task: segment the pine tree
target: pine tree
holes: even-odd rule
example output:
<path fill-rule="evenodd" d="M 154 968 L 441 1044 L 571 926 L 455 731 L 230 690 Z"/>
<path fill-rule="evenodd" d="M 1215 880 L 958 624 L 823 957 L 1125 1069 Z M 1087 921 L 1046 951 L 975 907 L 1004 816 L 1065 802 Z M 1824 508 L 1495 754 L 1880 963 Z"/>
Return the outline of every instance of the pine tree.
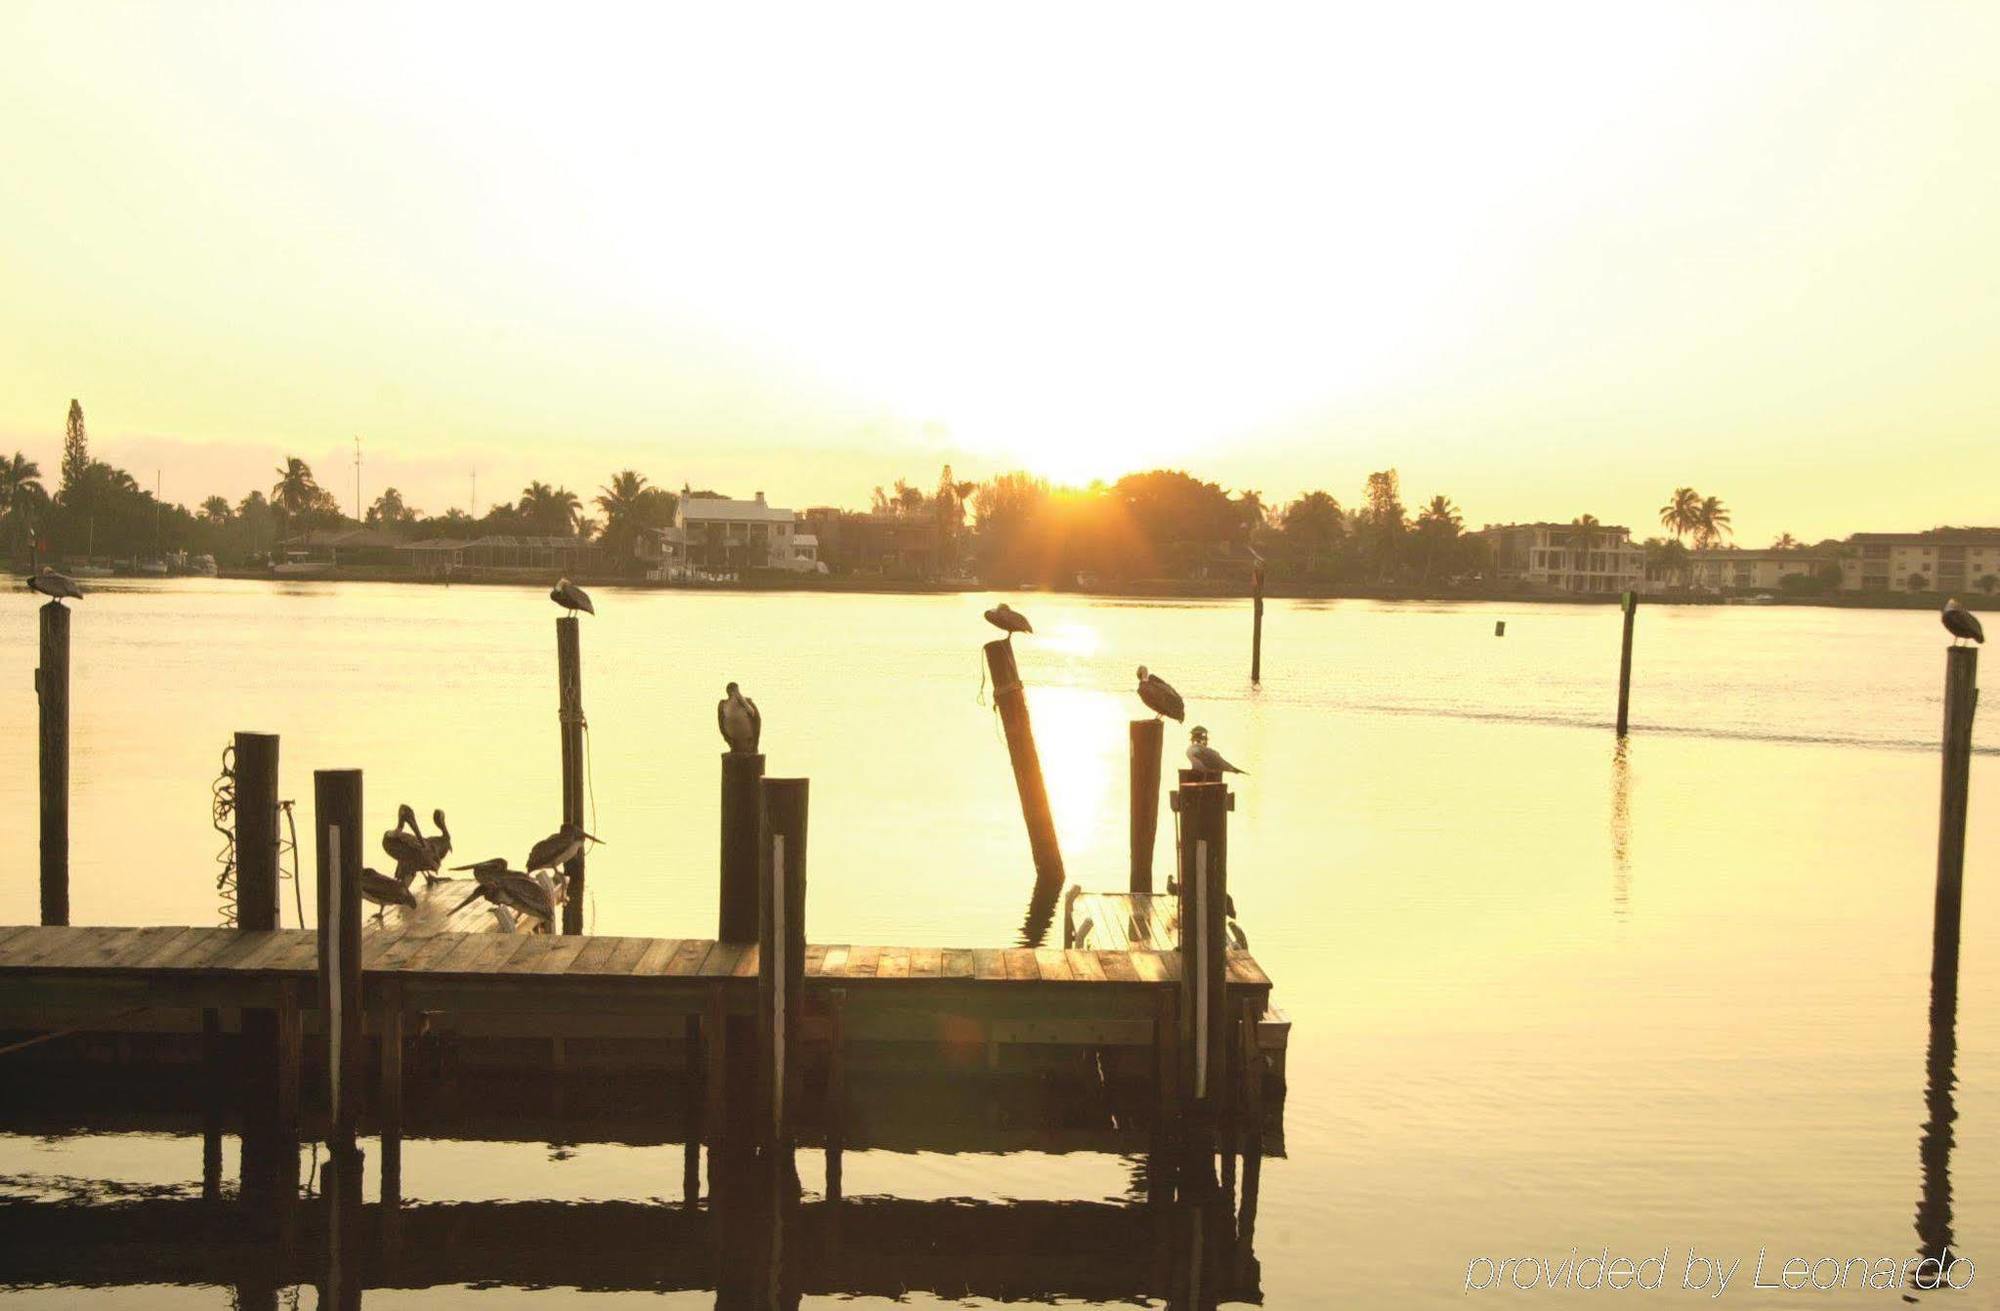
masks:
<path fill-rule="evenodd" d="M 68 413 L 64 448 L 60 467 L 61 489 L 65 500 L 70 500 L 83 485 L 91 464 L 84 418 L 79 401 L 73 398 Z"/>

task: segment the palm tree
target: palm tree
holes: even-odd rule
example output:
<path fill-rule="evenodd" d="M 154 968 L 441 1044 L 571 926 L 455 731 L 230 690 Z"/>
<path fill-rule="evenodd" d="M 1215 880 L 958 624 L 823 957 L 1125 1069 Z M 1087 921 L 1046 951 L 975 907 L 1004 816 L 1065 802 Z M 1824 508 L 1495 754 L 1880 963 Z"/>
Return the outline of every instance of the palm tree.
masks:
<path fill-rule="evenodd" d="M 226 525 L 234 517 L 234 511 L 226 498 L 219 495 L 211 495 L 202 502 L 198 517 L 210 524 L 218 526 Z"/>
<path fill-rule="evenodd" d="M 33 527 L 29 522 L 39 504 L 46 499 L 46 492 L 40 481 L 41 473 L 38 464 L 17 451 L 8 459 L 0 460 L 0 513 L 9 525 L 9 536 L 17 549 L 24 524 Z"/>
<path fill-rule="evenodd" d="M 1671 532 L 1677 542 L 1697 529 L 1702 499 L 1692 487 L 1683 486 L 1675 489 L 1669 502 L 1660 509 L 1660 523 Z"/>
<path fill-rule="evenodd" d="M 1602 525 L 1594 515 L 1586 513 L 1579 516 L 1571 522 L 1572 573 L 1589 573 L 1589 555 L 1599 542 Z"/>
<path fill-rule="evenodd" d="M 1731 534 L 1729 511 L 1717 497 L 1709 496 L 1702 499 L 1699 505 L 1694 529 L 1699 549 L 1708 549 L 1719 539 Z"/>
<path fill-rule="evenodd" d="M 321 493 L 308 464 L 298 457 L 287 457 L 285 465 L 277 469 L 281 480 L 271 488 L 270 503 L 281 519 L 280 538 L 283 534 L 283 522 L 302 521 L 308 540 L 310 535 L 310 520 L 305 517 L 318 500 Z"/>
<path fill-rule="evenodd" d="M 1783 532 L 1772 542 L 1771 550 L 1786 551 L 1801 549 L 1802 543 L 1788 532 Z"/>
<path fill-rule="evenodd" d="M 565 488 L 553 487 L 535 480 L 524 490 L 518 503 L 518 512 L 543 536 L 568 536 L 576 533 L 581 517 L 581 502 L 577 495 Z"/>
<path fill-rule="evenodd" d="M 1463 523 L 1461 514 L 1448 497 L 1440 494 L 1433 497 L 1418 514 L 1415 522 L 1418 535 L 1425 545 L 1425 558 L 1423 578 L 1426 582 L 1432 571 L 1439 549 L 1448 547 L 1458 539 Z"/>

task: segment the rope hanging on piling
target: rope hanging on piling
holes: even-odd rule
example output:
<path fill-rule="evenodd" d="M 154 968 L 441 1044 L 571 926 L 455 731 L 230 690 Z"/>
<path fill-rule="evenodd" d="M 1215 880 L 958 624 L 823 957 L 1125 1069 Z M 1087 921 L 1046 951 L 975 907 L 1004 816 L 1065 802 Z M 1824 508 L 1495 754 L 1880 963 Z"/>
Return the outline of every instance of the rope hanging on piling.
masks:
<path fill-rule="evenodd" d="M 238 927 L 237 854 L 233 821 L 236 805 L 236 777 L 234 769 L 234 747 L 231 743 L 222 750 L 220 772 L 211 785 L 211 825 L 224 840 L 215 857 L 221 868 L 215 884 L 219 898 L 218 911 L 222 927 Z M 279 878 L 292 881 L 298 926 L 306 926 L 298 873 L 298 844 L 292 800 L 280 800 L 277 805 L 285 823 L 287 834 L 278 844 Z"/>

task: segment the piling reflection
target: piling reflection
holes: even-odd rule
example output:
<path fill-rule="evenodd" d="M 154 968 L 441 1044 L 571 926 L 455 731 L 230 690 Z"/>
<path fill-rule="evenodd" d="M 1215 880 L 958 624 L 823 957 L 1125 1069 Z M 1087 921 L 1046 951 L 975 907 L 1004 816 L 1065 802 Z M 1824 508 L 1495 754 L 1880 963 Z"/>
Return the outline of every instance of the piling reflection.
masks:
<path fill-rule="evenodd" d="M 1610 828 L 1612 867 L 1612 894 L 1613 914 L 1620 919 L 1628 918 L 1630 913 L 1630 891 L 1631 785 L 1628 738 L 1617 739 L 1612 758 Z"/>
<path fill-rule="evenodd" d="M 1958 981 L 1957 907 L 1940 905 L 1935 933 L 1926 1058 L 1925 1118 L 1919 1141 L 1921 1188 L 1914 1216 L 1918 1255 L 1938 1264 L 1926 1264 L 1913 1274 L 1912 1287 L 1927 1291 L 1937 1287 L 1937 1273 L 1957 1252 L 1946 1255 L 1953 1242 L 1951 1155 L 1955 1144 L 1956 1032 Z"/>

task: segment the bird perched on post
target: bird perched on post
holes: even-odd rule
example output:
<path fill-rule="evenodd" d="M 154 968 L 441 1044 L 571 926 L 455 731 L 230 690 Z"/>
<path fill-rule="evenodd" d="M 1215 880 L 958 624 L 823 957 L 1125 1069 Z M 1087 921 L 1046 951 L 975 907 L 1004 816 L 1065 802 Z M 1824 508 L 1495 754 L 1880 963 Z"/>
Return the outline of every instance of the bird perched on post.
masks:
<path fill-rule="evenodd" d="M 84 594 L 73 580 L 44 565 L 41 572 L 27 580 L 26 585 L 29 590 L 48 597 L 57 602 L 67 599 L 80 599 Z"/>
<path fill-rule="evenodd" d="M 396 880 L 406 886 L 416 872 L 424 872 L 428 879 L 436 873 L 440 862 L 434 857 L 431 841 L 422 834 L 412 807 L 404 804 L 399 806 L 397 826 L 382 835 L 381 844 L 384 851 L 396 864 Z"/>
<path fill-rule="evenodd" d="M 360 892 L 364 900 L 377 906 L 376 919 L 382 919 L 390 905 L 400 905 L 413 910 L 417 902 L 407 886 L 407 881 L 385 875 L 368 866 L 362 869 Z"/>
<path fill-rule="evenodd" d="M 717 705 L 717 721 L 719 730 L 733 753 L 752 754 L 757 753 L 761 731 L 761 716 L 753 700 L 741 694 L 738 683 L 732 681 L 726 684 L 726 696 Z"/>
<path fill-rule="evenodd" d="M 452 849 L 452 839 L 446 823 L 446 817 L 441 808 L 433 809 L 433 821 L 438 833 L 423 840 L 430 854 L 430 863 L 424 871 L 427 883 L 434 882 L 442 865 L 442 860 L 450 854 Z"/>
<path fill-rule="evenodd" d="M 453 915 L 475 900 L 484 898 L 496 906 L 535 921 L 535 931 L 547 932 L 552 930 L 556 909 L 561 899 L 554 883 L 545 872 L 532 877 L 503 867 L 497 872 L 481 875 L 474 890 L 451 911 Z"/>
<path fill-rule="evenodd" d="M 1015 633 L 1033 633 L 1032 626 L 1024 615 L 1014 610 L 1003 601 L 994 607 L 983 612 L 986 621 L 1005 632 L 1009 641 Z"/>
<path fill-rule="evenodd" d="M 529 873 L 544 870 L 558 870 L 582 850 L 584 842 L 598 843 L 602 841 L 587 833 L 577 824 L 565 823 L 554 833 L 534 844 L 527 857 L 526 866 Z"/>
<path fill-rule="evenodd" d="M 594 615 L 594 606 L 587 592 L 566 578 L 561 578 L 549 594 L 551 599 L 560 606 L 572 612 L 580 610 Z"/>
<path fill-rule="evenodd" d="M 1142 702 L 1158 716 L 1163 716 L 1179 722 L 1184 722 L 1185 710 L 1183 699 L 1174 688 L 1156 675 L 1149 672 L 1146 666 L 1137 666 L 1137 693 Z"/>
<path fill-rule="evenodd" d="M 1208 732 L 1205 727 L 1197 726 L 1190 733 L 1190 744 L 1185 752 L 1192 768 L 1211 772 L 1244 774 L 1248 773 L 1229 762 L 1216 750 L 1208 744 Z"/>
<path fill-rule="evenodd" d="M 1976 644 L 1983 644 L 1984 638 L 1983 626 L 1978 618 L 1968 610 L 1954 597 L 1949 599 L 1943 608 L 1941 618 L 1943 625 L 1954 638 L 1954 646 L 1966 640 Z"/>

